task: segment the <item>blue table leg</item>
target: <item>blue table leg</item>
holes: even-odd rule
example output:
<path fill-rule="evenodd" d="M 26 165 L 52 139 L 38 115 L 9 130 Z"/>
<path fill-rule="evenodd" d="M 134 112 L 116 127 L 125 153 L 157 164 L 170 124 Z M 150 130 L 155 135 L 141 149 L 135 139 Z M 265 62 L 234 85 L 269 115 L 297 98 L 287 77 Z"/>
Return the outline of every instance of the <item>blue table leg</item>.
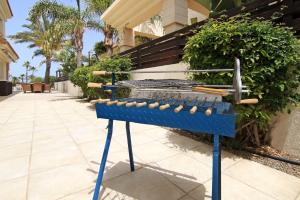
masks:
<path fill-rule="evenodd" d="M 214 134 L 213 153 L 213 168 L 212 187 L 212 200 L 221 200 L 221 158 L 220 141 L 220 137 L 218 134 Z"/>
<path fill-rule="evenodd" d="M 98 174 L 97 180 L 93 197 L 93 200 L 97 200 L 99 199 L 99 195 L 100 189 L 102 183 L 105 167 L 109 150 L 110 145 L 113 131 L 113 120 L 109 120 L 108 128 L 108 132 L 104 149 L 101 162 L 100 167 Z"/>
<path fill-rule="evenodd" d="M 126 130 L 127 138 L 128 148 L 130 163 L 130 167 L 131 171 L 132 171 L 136 170 L 134 168 L 134 162 L 132 148 L 131 138 L 130 129 L 130 122 L 127 121 L 126 124 Z"/>

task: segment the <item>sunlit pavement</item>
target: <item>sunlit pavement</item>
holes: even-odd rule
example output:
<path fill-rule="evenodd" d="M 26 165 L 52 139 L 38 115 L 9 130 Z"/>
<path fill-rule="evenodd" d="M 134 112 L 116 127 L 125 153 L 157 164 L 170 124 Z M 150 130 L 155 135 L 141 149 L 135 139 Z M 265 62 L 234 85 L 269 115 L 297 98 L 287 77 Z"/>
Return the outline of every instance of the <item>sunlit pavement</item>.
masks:
<path fill-rule="evenodd" d="M 0 101 L 0 200 L 7 200 L 83 200 L 92 198 L 94 185 L 105 140 L 107 120 L 96 120 L 94 106 L 84 101 L 70 97 L 65 94 L 55 93 L 49 94 L 25 94 L 21 93 Z M 148 200 L 152 199 L 169 200 L 202 200 L 211 198 L 211 147 L 159 127 L 136 124 L 132 124 L 132 140 L 136 171 L 132 173 L 129 168 L 125 127 L 124 122 L 116 122 L 114 128 L 114 132 L 102 189 L 99 199 L 135 199 Z M 266 200 L 272 199 L 281 200 L 300 200 L 300 179 L 257 163 L 234 156 L 224 151 L 222 157 L 222 199 L 233 200 L 237 199 Z"/>

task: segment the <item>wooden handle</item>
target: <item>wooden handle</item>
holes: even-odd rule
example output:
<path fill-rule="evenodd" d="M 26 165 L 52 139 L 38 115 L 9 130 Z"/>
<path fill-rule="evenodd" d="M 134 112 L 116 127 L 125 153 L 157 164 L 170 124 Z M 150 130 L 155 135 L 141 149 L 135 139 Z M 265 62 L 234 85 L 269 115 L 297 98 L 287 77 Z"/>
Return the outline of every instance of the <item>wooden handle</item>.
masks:
<path fill-rule="evenodd" d="M 106 103 L 107 106 L 111 106 L 118 103 L 118 101 L 116 100 L 114 101 L 110 101 Z"/>
<path fill-rule="evenodd" d="M 198 107 L 197 106 L 193 106 L 190 110 L 190 114 L 195 114 L 197 111 Z"/>
<path fill-rule="evenodd" d="M 129 102 L 131 103 L 126 103 L 126 107 L 132 107 L 136 105 L 138 103 L 136 102 Z"/>
<path fill-rule="evenodd" d="M 175 114 L 176 113 L 178 113 L 183 109 L 183 105 L 180 105 L 174 109 Z"/>
<path fill-rule="evenodd" d="M 154 102 L 156 103 L 149 104 L 149 108 L 152 109 L 153 109 L 159 106 L 159 103 L 158 102 Z"/>
<path fill-rule="evenodd" d="M 121 106 L 127 104 L 129 102 L 126 101 L 122 101 L 124 102 L 119 102 L 118 101 L 117 106 Z"/>
<path fill-rule="evenodd" d="M 212 94 L 224 96 L 228 96 L 229 94 L 227 90 L 219 89 L 210 88 L 202 87 L 193 87 L 192 91 L 197 92 L 201 92 L 209 94 Z"/>
<path fill-rule="evenodd" d="M 161 110 L 164 110 L 170 107 L 170 104 L 164 104 L 166 105 L 162 105 L 158 108 Z"/>
<path fill-rule="evenodd" d="M 243 99 L 245 100 L 241 100 L 236 104 L 257 104 L 258 103 L 258 99 Z"/>
<path fill-rule="evenodd" d="M 212 113 L 212 108 L 208 108 L 205 112 L 205 114 L 206 116 L 210 116 Z"/>
<path fill-rule="evenodd" d="M 143 107 L 147 105 L 147 102 L 143 102 L 142 103 L 138 103 L 137 102 L 136 107 Z"/>
<path fill-rule="evenodd" d="M 98 76 L 102 76 L 111 75 L 111 73 L 106 71 L 93 71 L 93 75 Z"/>
<path fill-rule="evenodd" d="M 88 86 L 90 88 L 101 88 L 103 84 L 101 83 L 90 83 L 92 82 L 88 83 L 87 87 Z"/>

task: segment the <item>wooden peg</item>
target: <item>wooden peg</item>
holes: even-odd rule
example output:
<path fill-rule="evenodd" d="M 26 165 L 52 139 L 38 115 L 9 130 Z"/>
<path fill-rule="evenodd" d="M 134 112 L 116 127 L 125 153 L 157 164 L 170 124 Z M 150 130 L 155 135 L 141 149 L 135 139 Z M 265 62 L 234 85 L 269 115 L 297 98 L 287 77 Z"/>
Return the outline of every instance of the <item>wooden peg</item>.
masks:
<path fill-rule="evenodd" d="M 161 110 L 164 110 L 170 107 L 170 104 L 164 104 L 166 105 L 162 105 L 158 108 Z"/>
<path fill-rule="evenodd" d="M 119 102 L 118 101 L 117 106 L 121 106 L 127 104 L 129 102 L 126 101 L 122 101 L 124 102 Z"/>
<path fill-rule="evenodd" d="M 178 113 L 183 109 L 183 105 L 180 105 L 174 109 L 175 114 L 176 113 Z"/>
<path fill-rule="evenodd" d="M 106 71 L 93 71 L 93 75 L 98 76 L 102 76 L 111 75 L 111 73 Z"/>
<path fill-rule="evenodd" d="M 126 103 L 126 107 L 132 107 L 136 105 L 138 103 L 134 101 L 135 102 Z"/>
<path fill-rule="evenodd" d="M 118 102 L 118 100 L 114 100 L 116 101 L 110 101 L 106 103 L 107 106 L 111 106 L 117 104 Z"/>
<path fill-rule="evenodd" d="M 156 103 L 149 104 L 149 108 L 152 109 L 153 109 L 159 106 L 159 102 L 154 102 Z"/>
<path fill-rule="evenodd" d="M 88 86 L 90 88 L 101 88 L 103 84 L 101 83 L 90 83 L 92 82 L 88 83 L 87 87 Z"/>
<path fill-rule="evenodd" d="M 197 111 L 198 107 L 197 106 L 193 106 L 190 110 L 190 114 L 195 114 Z"/>
<path fill-rule="evenodd" d="M 211 116 L 212 112 L 213 109 L 211 107 L 209 108 L 205 111 L 205 115 L 207 116 Z"/>
<path fill-rule="evenodd" d="M 143 102 L 142 103 L 138 103 L 137 102 L 136 107 L 143 107 L 147 105 L 147 102 Z"/>
<path fill-rule="evenodd" d="M 243 99 L 245 100 L 240 100 L 240 101 L 236 103 L 238 104 L 257 104 L 258 103 L 258 99 Z"/>
<path fill-rule="evenodd" d="M 98 99 L 90 101 L 90 103 L 94 104 L 95 103 L 105 103 L 110 101 L 110 99 Z"/>
<path fill-rule="evenodd" d="M 229 92 L 227 90 L 221 89 L 208 88 L 204 87 L 194 87 L 193 86 L 192 91 L 197 92 L 201 92 L 209 94 L 219 95 L 224 96 L 228 96 L 229 94 Z"/>

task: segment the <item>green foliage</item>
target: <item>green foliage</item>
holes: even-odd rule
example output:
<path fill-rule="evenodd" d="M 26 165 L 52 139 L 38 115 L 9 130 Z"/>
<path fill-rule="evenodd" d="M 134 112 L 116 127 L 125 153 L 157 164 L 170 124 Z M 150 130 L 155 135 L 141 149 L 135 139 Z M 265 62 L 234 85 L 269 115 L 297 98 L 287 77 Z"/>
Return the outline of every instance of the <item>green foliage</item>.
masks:
<path fill-rule="evenodd" d="M 299 86 L 300 80 L 300 45 L 298 40 L 293 36 L 293 32 L 282 26 L 274 25 L 271 21 L 252 20 L 243 15 L 238 17 L 228 18 L 224 17 L 218 20 L 211 20 L 200 29 L 198 33 L 189 39 L 185 47 L 184 60 L 191 65 L 190 69 L 215 68 L 233 68 L 234 64 L 234 56 L 241 59 L 242 80 L 244 85 L 247 85 L 252 92 L 244 96 L 244 98 L 259 98 L 259 104 L 250 106 L 235 106 L 239 114 L 239 125 L 255 119 L 256 119 L 261 129 L 266 129 L 271 116 L 277 112 L 283 111 L 290 104 L 299 102 L 299 95 L 296 90 Z M 217 75 L 205 74 L 191 77 L 195 79 L 203 81 L 209 84 L 232 84 L 232 75 L 228 73 L 221 73 Z"/>
<path fill-rule="evenodd" d="M 95 43 L 94 48 L 95 53 L 98 55 L 100 55 L 106 52 L 106 48 L 104 42 L 102 41 L 100 42 Z"/>
<path fill-rule="evenodd" d="M 31 79 L 32 84 L 33 83 L 38 82 L 44 82 L 44 78 L 40 77 L 35 77 Z"/>
<path fill-rule="evenodd" d="M 56 56 L 56 60 L 61 63 L 62 69 L 63 74 L 65 75 L 69 75 L 69 74 L 74 72 L 77 67 L 76 58 L 76 54 L 74 48 L 70 47 L 67 47 L 63 49 L 65 50 L 60 51 Z"/>
<path fill-rule="evenodd" d="M 84 97 L 88 97 L 89 99 L 100 98 L 98 97 L 104 98 L 108 98 L 107 93 L 104 93 L 102 90 L 93 88 L 88 88 L 87 85 L 90 82 L 108 83 L 112 81 L 110 76 L 93 76 L 92 73 L 94 71 L 129 71 L 131 68 L 132 64 L 130 59 L 128 58 L 115 57 L 113 58 L 106 58 L 102 59 L 95 65 L 91 67 L 85 67 L 77 68 L 74 72 L 71 77 L 71 80 L 73 83 L 81 88 L 84 94 Z M 129 75 L 116 75 L 116 81 L 129 79 Z M 120 92 L 119 95 L 121 95 Z"/>

